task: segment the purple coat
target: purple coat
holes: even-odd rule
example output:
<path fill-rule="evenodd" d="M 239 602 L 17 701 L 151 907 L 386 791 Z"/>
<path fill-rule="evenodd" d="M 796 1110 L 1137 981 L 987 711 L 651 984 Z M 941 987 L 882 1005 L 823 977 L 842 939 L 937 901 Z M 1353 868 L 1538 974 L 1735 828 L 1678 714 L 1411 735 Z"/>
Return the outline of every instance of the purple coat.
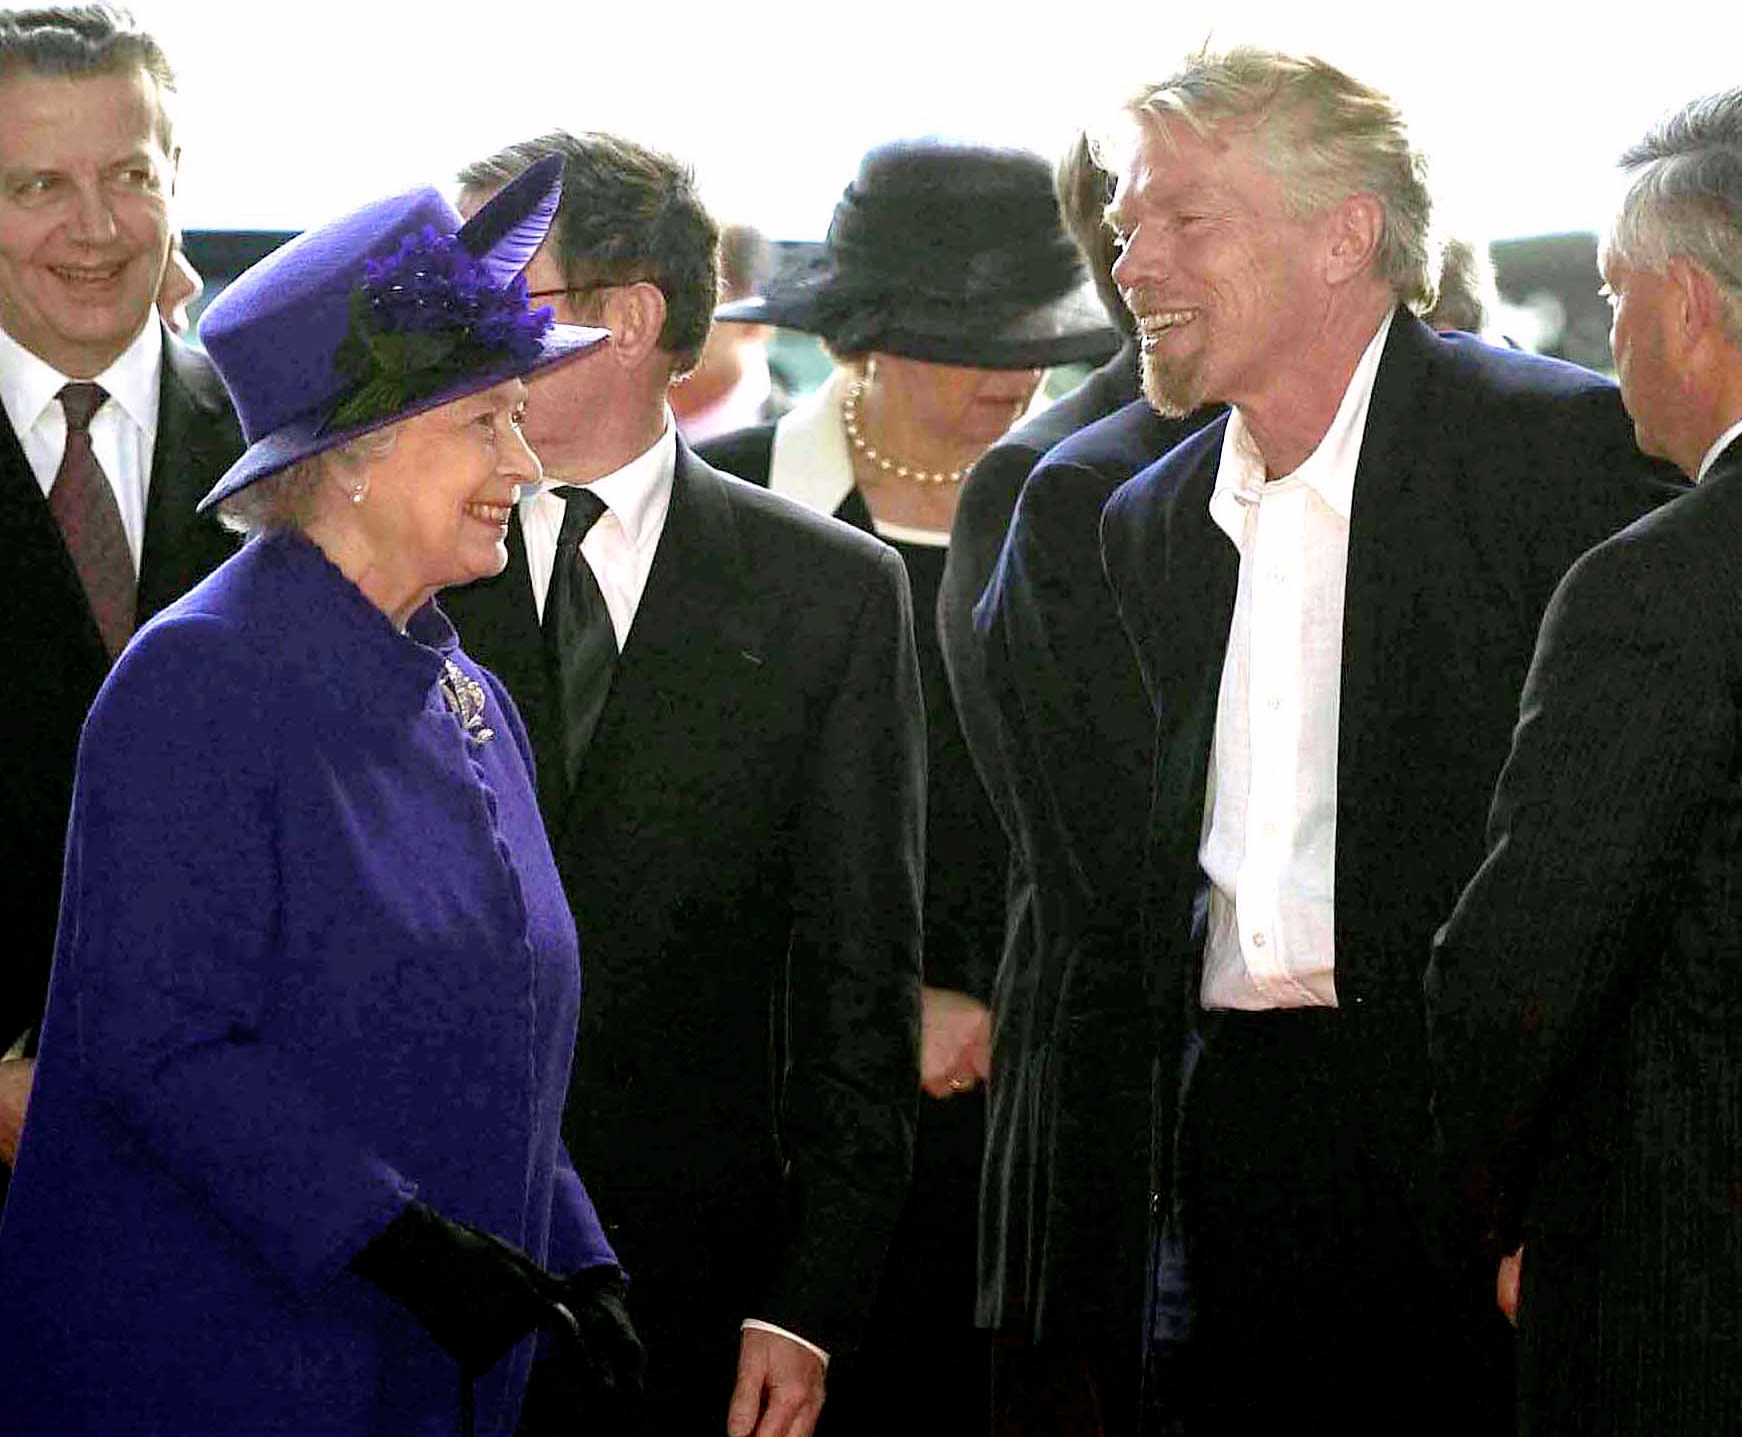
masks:
<path fill-rule="evenodd" d="M 615 1260 L 558 1137 L 580 995 L 575 933 L 535 804 L 524 728 L 502 688 L 464 656 L 439 609 L 426 604 L 403 636 L 304 538 L 258 539 L 139 633 L 96 698 L 81 744 L 54 971 L 34 1094 L 0 1238 L 0 1431 L 454 1432 L 459 1368 L 402 1309 L 346 1267 L 411 1197 L 519 1245 L 559 1274 Z M 532 1354 L 529 1340 L 479 1383 L 479 1432 L 511 1432 Z M 445 655 L 484 685 L 490 742 L 467 737 L 437 687 Z"/>

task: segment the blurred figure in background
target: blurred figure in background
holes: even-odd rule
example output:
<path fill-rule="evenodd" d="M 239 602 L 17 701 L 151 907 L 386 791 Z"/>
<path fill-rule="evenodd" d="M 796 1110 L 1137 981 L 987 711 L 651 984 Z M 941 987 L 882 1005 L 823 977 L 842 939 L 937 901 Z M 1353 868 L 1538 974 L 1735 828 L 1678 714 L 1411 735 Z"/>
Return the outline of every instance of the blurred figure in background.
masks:
<path fill-rule="evenodd" d="M 177 335 L 186 335 L 190 326 L 188 307 L 204 290 L 203 278 L 186 256 L 181 233 L 178 229 L 172 238 L 170 254 L 156 301 L 157 308 L 165 324 Z"/>
<path fill-rule="evenodd" d="M 1481 336 L 1498 317 L 1499 300 L 1494 268 L 1487 246 L 1457 237 L 1448 237 L 1443 243 L 1439 278 L 1434 304 L 1422 319 L 1440 332 L 1460 331 Z"/>
<path fill-rule="evenodd" d="M 769 366 L 768 350 L 773 328 L 765 325 L 723 324 L 712 327 L 696 367 L 671 389 L 670 403 L 681 433 L 690 444 L 698 444 L 722 434 L 777 419 L 791 407 L 791 398 L 775 380 Z M 725 303 L 760 293 L 775 269 L 774 249 L 759 231 L 748 224 L 732 223 L 720 226 L 720 300 Z"/>
<path fill-rule="evenodd" d="M 780 324 L 819 335 L 836 358 L 834 375 L 782 420 L 703 447 L 717 465 L 882 537 L 902 556 L 915 593 L 928 754 L 922 1102 L 914 1182 L 861 1360 L 840 1375 L 838 1415 L 856 1432 L 984 1432 L 987 1422 L 988 1344 L 974 1327 L 976 1216 L 984 1133 L 983 1083 L 990 1067 L 992 981 L 1002 943 L 1008 846 L 955 719 L 933 620 L 962 478 L 970 464 L 1027 412 L 1048 365 L 1106 357 L 1119 341 L 1059 220 L 1048 168 L 1031 153 L 920 140 L 891 143 L 870 152 L 836 210 L 823 252 L 811 267 L 782 275 L 761 297 L 722 308 L 723 321 Z M 919 1412 L 910 1409 L 911 1392 L 928 1394 Z"/>

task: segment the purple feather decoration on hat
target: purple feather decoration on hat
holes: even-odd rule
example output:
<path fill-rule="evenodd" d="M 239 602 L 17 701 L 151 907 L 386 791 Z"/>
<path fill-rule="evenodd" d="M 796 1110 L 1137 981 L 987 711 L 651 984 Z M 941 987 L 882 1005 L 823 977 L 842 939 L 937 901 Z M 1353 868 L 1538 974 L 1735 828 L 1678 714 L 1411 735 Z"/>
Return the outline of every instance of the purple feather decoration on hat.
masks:
<path fill-rule="evenodd" d="M 496 284 L 504 284 L 525 269 L 540 246 L 555 215 L 561 194 L 562 158 L 554 154 L 535 163 L 504 187 L 497 198 L 501 202 L 488 204 L 460 229 L 456 238 L 470 254 L 481 257 L 481 263 Z M 522 213 L 518 197 L 521 191 L 543 192 L 540 198 Z"/>

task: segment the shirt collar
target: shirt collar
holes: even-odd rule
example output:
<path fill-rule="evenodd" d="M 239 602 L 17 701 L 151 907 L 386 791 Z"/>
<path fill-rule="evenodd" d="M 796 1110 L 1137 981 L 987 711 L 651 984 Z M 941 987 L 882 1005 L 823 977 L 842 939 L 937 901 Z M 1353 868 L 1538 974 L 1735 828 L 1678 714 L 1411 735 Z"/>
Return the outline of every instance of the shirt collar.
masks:
<path fill-rule="evenodd" d="M 1695 478 L 1695 484 L 1703 481 L 1710 469 L 1732 442 L 1742 435 L 1742 417 L 1722 432 L 1708 449 L 1700 465 Z"/>
<path fill-rule="evenodd" d="M 1347 522 L 1351 514 L 1354 482 L 1378 368 L 1395 312 L 1387 312 L 1358 362 L 1331 423 L 1315 450 L 1289 475 L 1276 482 L 1297 482 L 1312 488 L 1329 508 Z M 1262 493 L 1266 482 L 1264 461 L 1240 410 L 1234 407 L 1225 430 L 1214 491 L 1209 504 L 1212 519 L 1238 547 L 1244 530 L 1242 504 L 1252 502 Z"/>
<path fill-rule="evenodd" d="M 661 501 L 668 500 L 675 474 L 677 431 L 671 412 L 667 407 L 661 436 L 648 449 L 617 470 L 587 484 L 587 489 L 602 500 L 621 526 L 632 547 L 639 548 L 650 517 L 664 509 Z M 564 481 L 552 481 L 546 485 L 547 490 Z"/>
<path fill-rule="evenodd" d="M 768 488 L 819 513 L 833 514 L 854 488 L 852 461 L 843 426 L 842 411 L 844 396 L 853 376 L 837 366 L 825 381 L 778 422 L 772 443 Z"/>
<path fill-rule="evenodd" d="M 122 353 L 91 381 L 100 385 L 150 441 L 156 439 L 159 375 L 163 343 L 161 328 L 154 312 Z M 0 401 L 16 433 L 28 433 L 71 380 L 0 328 Z"/>

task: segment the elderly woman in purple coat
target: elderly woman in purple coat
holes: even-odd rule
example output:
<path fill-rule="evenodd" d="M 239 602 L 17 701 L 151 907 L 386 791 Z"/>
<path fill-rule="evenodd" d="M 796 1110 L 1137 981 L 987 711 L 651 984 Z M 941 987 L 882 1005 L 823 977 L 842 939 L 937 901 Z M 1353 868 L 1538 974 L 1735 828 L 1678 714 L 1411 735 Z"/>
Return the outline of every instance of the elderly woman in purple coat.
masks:
<path fill-rule="evenodd" d="M 251 535 L 239 555 L 140 632 L 103 685 L 81 742 L 55 966 L 37 1076 L 0 1239 L 0 1431 L 388 1433 L 610 1429 L 639 1383 L 640 1350 L 620 1304 L 622 1274 L 557 1134 L 580 1001 L 576 937 L 536 808 L 526 733 L 504 690 L 465 656 L 432 596 L 443 586 L 501 571 L 515 490 L 542 475 L 519 430 L 525 374 L 576 357 L 604 337 L 528 311 L 521 270 L 549 227 L 560 182 L 555 164 L 532 169 L 465 225 L 433 189 L 384 200 L 297 240 L 244 275 L 211 306 L 200 332 L 236 403 L 250 448 L 202 503 Z"/>

